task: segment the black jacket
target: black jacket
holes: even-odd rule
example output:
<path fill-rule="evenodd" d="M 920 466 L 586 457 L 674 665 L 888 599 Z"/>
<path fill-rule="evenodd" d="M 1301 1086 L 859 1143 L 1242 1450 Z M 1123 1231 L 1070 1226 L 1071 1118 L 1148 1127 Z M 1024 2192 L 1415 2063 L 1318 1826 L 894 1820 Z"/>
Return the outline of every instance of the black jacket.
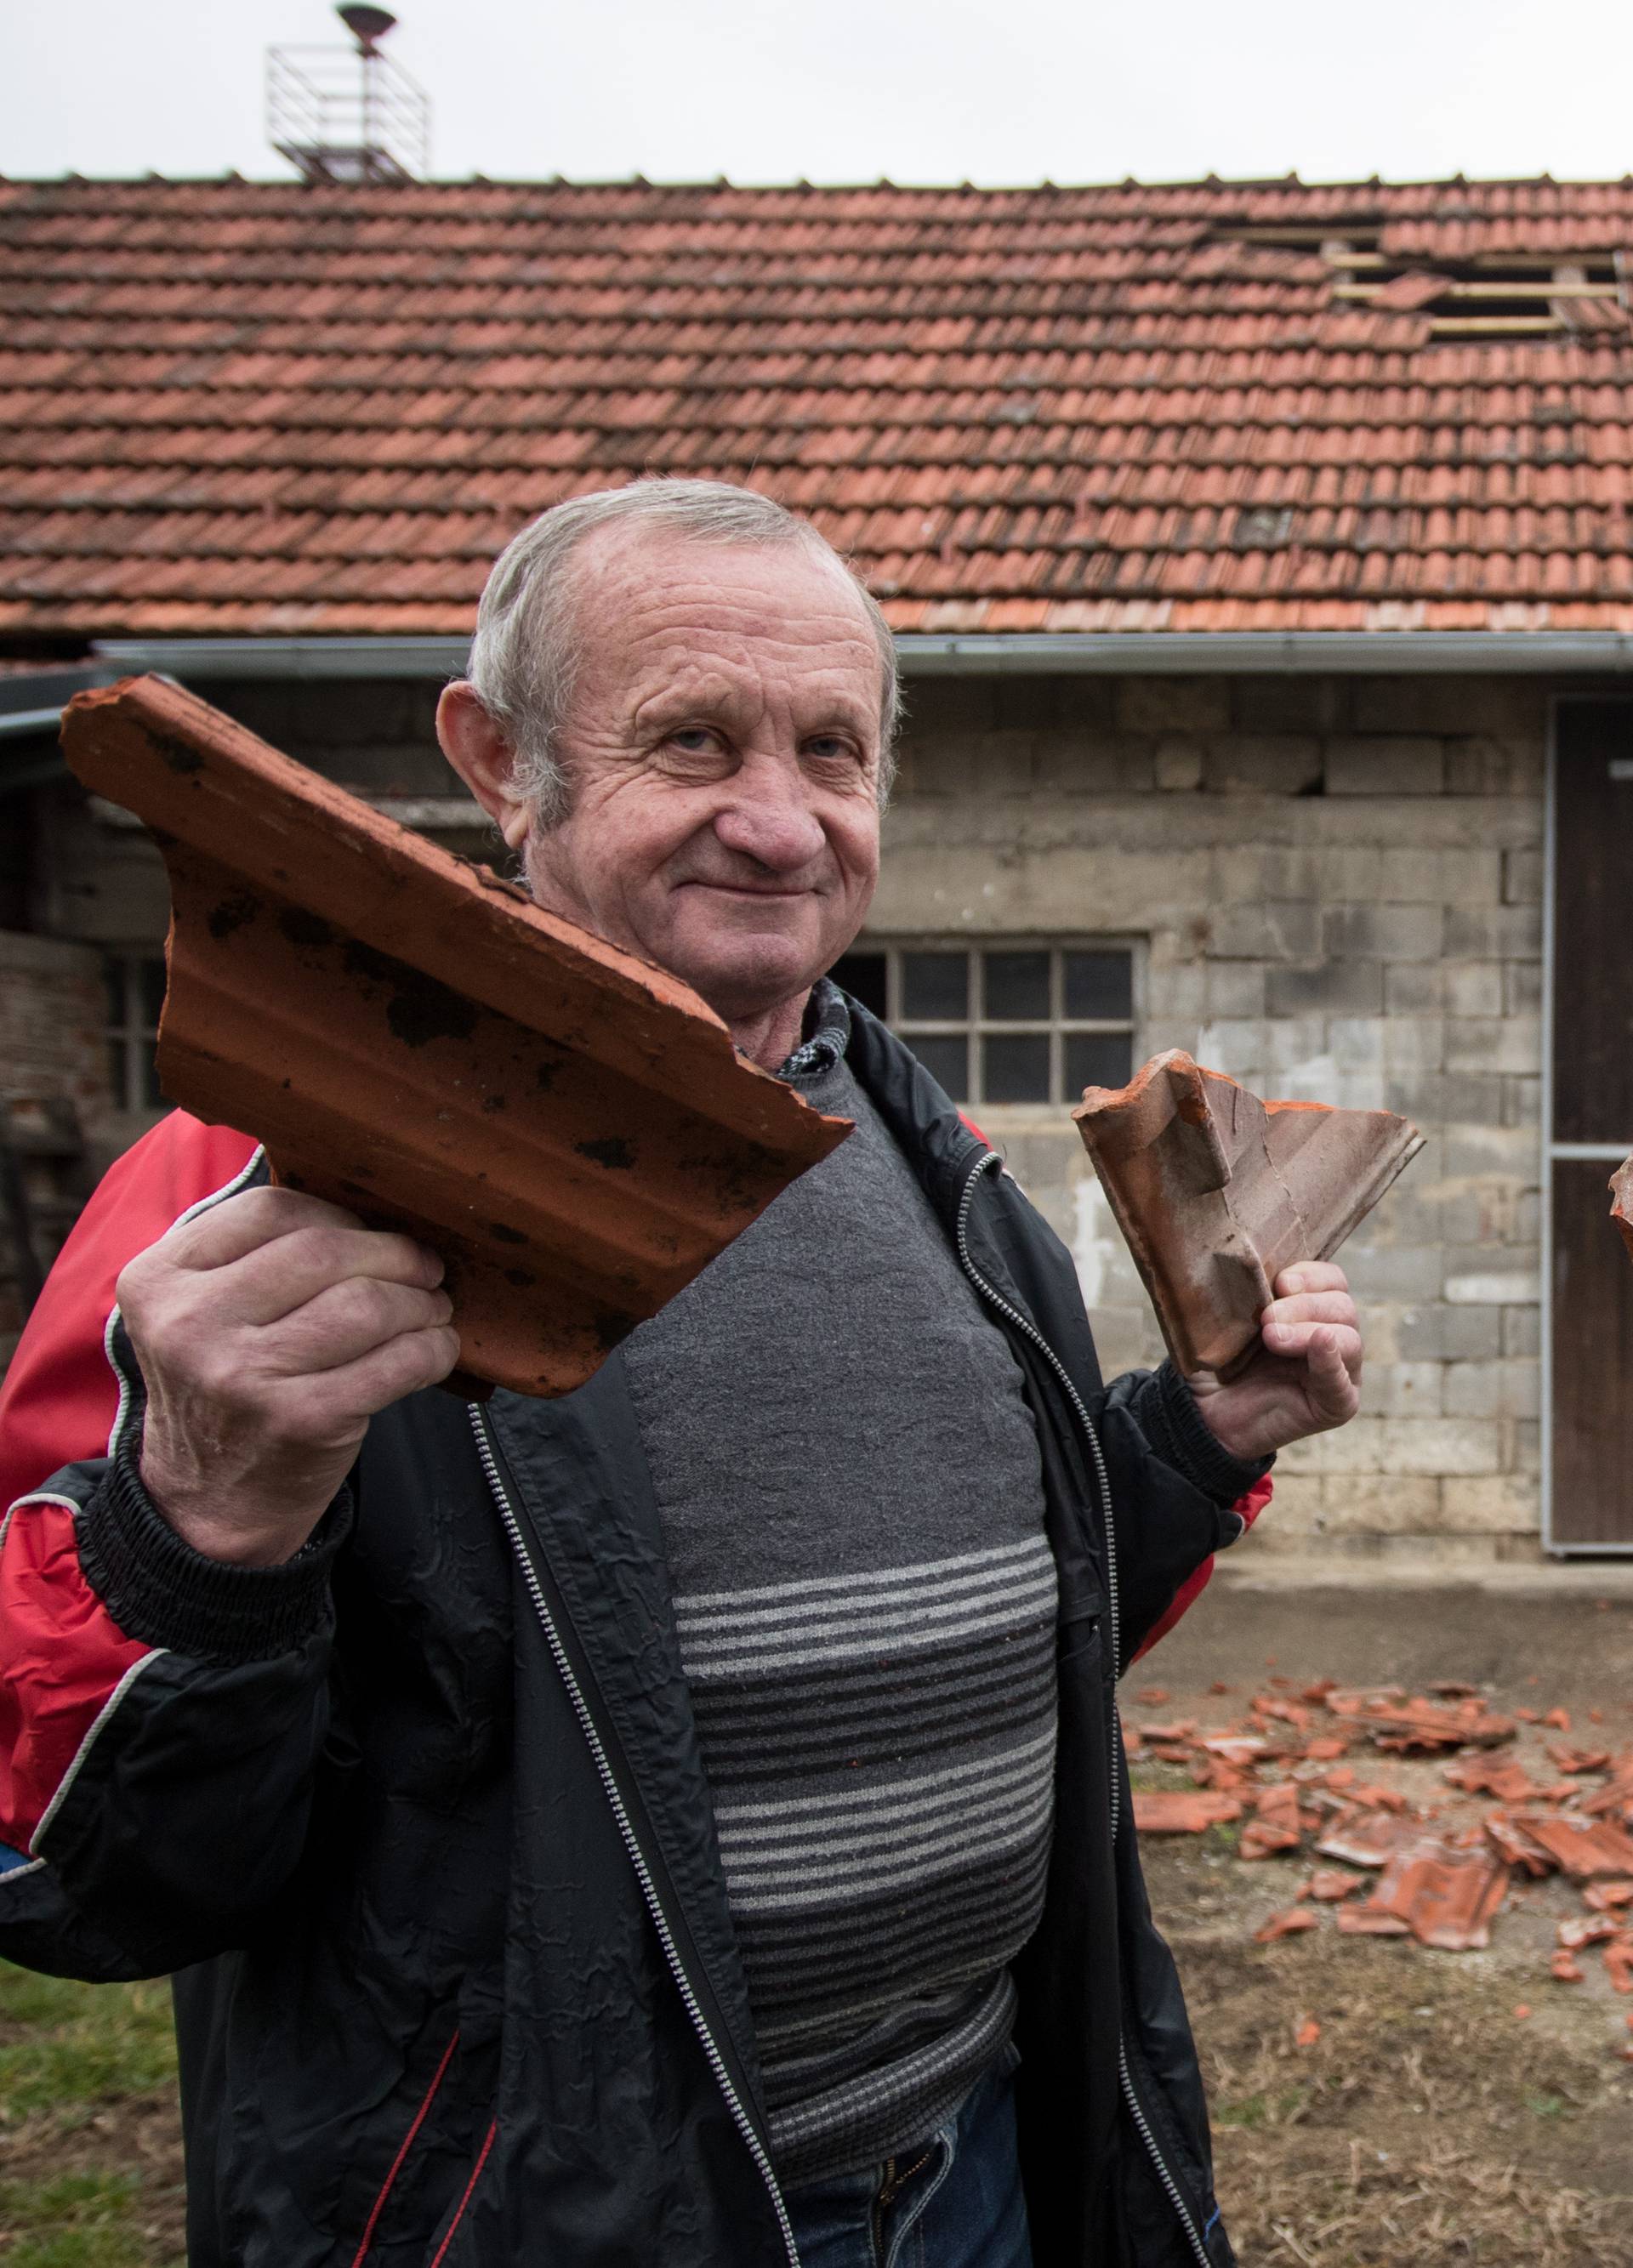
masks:
<path fill-rule="evenodd" d="M 794 2257 L 767 2152 L 752 2030 L 669 1602 L 658 1517 L 617 1355 L 585 1389 L 554 1403 L 499 1394 L 481 1410 L 436 1390 L 403 1401 L 373 1423 L 350 1487 L 300 1557 L 274 1571 L 229 1570 L 197 1557 L 154 1515 L 135 1476 L 141 1380 L 116 1325 L 109 1343 L 127 1388 L 108 1460 L 72 1465 L 41 1491 L 42 1515 L 72 1520 L 81 1573 L 131 1654 L 33 1840 L 30 1862 L 0 1875 L 0 1952 L 33 1967 L 95 1978 L 176 1974 L 193 2268 L 791 2268 Z M 1020 2131 L 1037 2268 L 1223 2268 L 1233 2258 L 1213 2200 L 1203 2093 L 1178 1981 L 1145 1897 L 1114 1707 L 1114 1675 L 1203 1558 L 1241 1532 L 1230 1505 L 1257 1473 L 1219 1450 L 1171 1372 L 1127 1376 L 1104 1390 L 1071 1260 L 985 1145 L 890 1033 L 855 1008 L 848 1060 L 908 1157 L 1023 1371 L 1042 1444 L 1049 1533 L 1060 1573 L 1060 1736 L 1055 1830 L 1045 1918 L 1019 1965 Z"/>

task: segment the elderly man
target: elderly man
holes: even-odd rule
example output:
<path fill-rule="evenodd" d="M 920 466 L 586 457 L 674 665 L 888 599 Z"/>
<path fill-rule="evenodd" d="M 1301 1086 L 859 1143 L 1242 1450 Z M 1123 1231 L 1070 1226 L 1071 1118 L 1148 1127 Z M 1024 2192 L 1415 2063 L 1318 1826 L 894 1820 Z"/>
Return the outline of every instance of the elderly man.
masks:
<path fill-rule="evenodd" d="M 85 1977 L 177 1976 L 194 2268 L 1122 2268 L 1230 2262 L 1209 2176 L 1205 2110 L 1177 1982 L 1144 1901 L 1113 1705 L 1114 1678 L 1210 1552 L 1230 1540 L 1276 1447 L 1353 1414 L 1361 1349 L 1341 1273 L 1311 1266 L 1282 1279 L 1253 1366 L 1230 1385 L 1162 1370 L 1103 1388 L 1070 1263 L 981 1139 L 890 1034 L 824 977 L 862 924 L 874 886 L 896 699 L 891 641 L 877 610 L 824 541 L 772 504 L 709 483 L 654 482 L 558 506 L 515 539 L 488 582 L 469 669 L 440 708 L 442 743 L 546 907 L 682 976 L 728 1021 L 739 1050 L 856 1129 L 573 1396 L 469 1410 L 434 1387 L 456 1355 L 436 1256 L 267 1181 L 248 1143 L 175 1115 L 115 1169 L 68 1249 L 14 1368 L 5 1422 L 22 1488 L 0 1561 L 7 1675 L 0 1950 Z"/>

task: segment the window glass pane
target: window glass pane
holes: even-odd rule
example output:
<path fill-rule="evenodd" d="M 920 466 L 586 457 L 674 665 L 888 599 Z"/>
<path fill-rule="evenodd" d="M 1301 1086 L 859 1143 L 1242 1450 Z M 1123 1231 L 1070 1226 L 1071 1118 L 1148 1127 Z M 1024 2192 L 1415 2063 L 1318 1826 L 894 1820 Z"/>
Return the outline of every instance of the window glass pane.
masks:
<path fill-rule="evenodd" d="M 125 988 L 125 965 L 121 960 L 108 959 L 103 963 L 103 976 L 106 998 L 106 1020 L 110 1028 L 116 1030 L 123 1029 L 126 1020 Z"/>
<path fill-rule="evenodd" d="M 902 956 L 902 1014 L 908 1020 L 960 1021 L 968 1018 L 968 956 L 963 952 L 906 952 Z"/>
<path fill-rule="evenodd" d="M 1125 951 L 1068 951 L 1065 954 L 1064 1013 L 1068 1020 L 1127 1020 L 1132 1018 L 1132 955 Z"/>
<path fill-rule="evenodd" d="M 983 1101 L 997 1102 L 1046 1101 L 1050 1099 L 1049 1042 L 1046 1034 L 1019 1035 L 989 1036 L 983 1039 Z"/>
<path fill-rule="evenodd" d="M 1065 1082 L 1068 1100 L 1075 1102 L 1083 1089 L 1091 1086 L 1118 1089 L 1127 1085 L 1132 1075 L 1133 1039 L 1130 1034 L 1068 1034 L 1064 1036 Z"/>
<path fill-rule="evenodd" d="M 1050 955 L 1046 950 L 988 952 L 982 954 L 984 990 L 984 1016 L 989 1020 L 1013 1021 L 1048 1021 L 1050 1012 Z"/>
<path fill-rule="evenodd" d="M 883 1020 L 887 1016 L 886 957 L 883 953 L 860 951 L 844 954 L 830 971 L 834 982 L 856 998 L 875 1015 Z"/>
<path fill-rule="evenodd" d="M 957 1102 L 968 1099 L 970 1090 L 968 1076 L 968 1041 L 963 1037 L 913 1035 L 908 1042 L 913 1054 L 951 1099 Z"/>
<path fill-rule="evenodd" d="M 144 1048 L 142 1061 L 142 1090 L 144 1101 L 149 1108 L 160 1107 L 165 1100 L 160 1088 L 155 1054 L 151 1046 Z"/>
<path fill-rule="evenodd" d="M 141 1006 L 145 1027 L 150 1031 L 157 1028 L 166 989 L 166 965 L 162 959 L 148 959 L 140 963 Z"/>
<path fill-rule="evenodd" d="M 108 1083 L 114 1108 L 122 1110 L 127 1107 L 126 1085 L 126 1055 L 124 1044 L 118 1041 L 111 1041 L 107 1046 L 107 1054 Z"/>

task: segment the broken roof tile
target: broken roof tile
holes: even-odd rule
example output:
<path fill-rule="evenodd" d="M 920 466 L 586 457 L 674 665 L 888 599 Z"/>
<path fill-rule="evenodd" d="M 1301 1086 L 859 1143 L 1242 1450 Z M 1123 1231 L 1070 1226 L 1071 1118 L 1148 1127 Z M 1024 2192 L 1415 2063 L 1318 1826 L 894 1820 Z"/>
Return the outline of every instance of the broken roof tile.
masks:
<path fill-rule="evenodd" d="M 1459 1849 L 1439 1838 L 1421 1838 L 1393 1853 L 1363 1911 L 1391 1914 L 1404 1921 L 1422 1944 L 1445 1950 L 1479 1949 L 1489 1944 L 1490 1924 L 1508 1892 L 1508 1867 L 1486 1850 Z"/>
<path fill-rule="evenodd" d="M 1396 1852 L 1421 1843 L 1430 1830 L 1422 1818 L 1391 1812 L 1375 1812 L 1355 1807 L 1341 1813 L 1319 1835 L 1314 1847 L 1320 1855 L 1363 1867 L 1382 1867 Z"/>
<path fill-rule="evenodd" d="M 1242 1816 L 1243 1802 L 1231 1795 L 1216 1793 L 1163 1790 L 1134 1790 L 1133 1800 L 1136 1828 L 1142 1833 L 1201 1833 L 1214 1825 L 1233 1821 Z"/>
<path fill-rule="evenodd" d="M 174 912 L 158 1068 L 169 1099 L 263 1142 L 279 1180 L 417 1237 L 443 1256 L 464 1373 L 527 1393 L 559 1394 L 584 1382 L 623 1336 L 686 1284 L 798 1174 L 831 1152 L 849 1130 L 737 1057 L 725 1026 L 679 981 L 542 911 L 519 889 L 385 819 L 178 687 L 150 677 L 78 696 L 66 713 L 64 749 L 81 781 L 142 816 L 158 833 L 170 877 Z"/>
<path fill-rule="evenodd" d="M 1609 1184 L 1613 1196 L 1612 1219 L 1619 1227 L 1630 1254 L 1633 1254 L 1633 1155 L 1616 1170 Z"/>
<path fill-rule="evenodd" d="M 1573 1879 L 1585 1880 L 1598 1876 L 1624 1877 L 1633 1871 L 1633 1837 L 1615 1822 L 1578 1813 L 1547 1814 L 1531 1811 L 1518 1815 L 1509 1823 L 1546 1852 L 1555 1864 Z"/>
<path fill-rule="evenodd" d="M 1308 1907 L 1295 1906 L 1271 1915 L 1254 1933 L 1254 1942 L 1269 1943 L 1289 1936 L 1307 1932 L 1319 1926 L 1319 1917 Z"/>
<path fill-rule="evenodd" d="M 1329 1258 L 1423 1144 L 1415 1127 L 1391 1114 L 1262 1102 L 1232 1079 L 1201 1067 L 1181 1050 L 1169 1050 L 1149 1062 L 1122 1090 L 1090 1087 L 1073 1116 L 1154 1306 L 1171 1351 L 1181 1372 L 1230 1371 L 1257 1344 L 1259 1320 L 1278 1272 L 1297 1261 Z"/>

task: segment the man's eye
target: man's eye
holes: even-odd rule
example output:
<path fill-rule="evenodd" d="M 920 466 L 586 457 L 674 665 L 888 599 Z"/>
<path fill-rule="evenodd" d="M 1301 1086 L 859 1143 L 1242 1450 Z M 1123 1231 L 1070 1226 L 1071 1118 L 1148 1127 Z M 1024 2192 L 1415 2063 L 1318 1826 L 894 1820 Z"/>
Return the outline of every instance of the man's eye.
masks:
<path fill-rule="evenodd" d="M 671 744 L 687 753 L 700 753 L 706 751 L 714 744 L 715 735 L 706 727 L 683 727 L 673 732 L 668 736 Z"/>
<path fill-rule="evenodd" d="M 807 753 L 816 760 L 824 762 L 853 759 L 856 754 L 852 743 L 841 736 L 834 735 L 816 736 L 806 744 Z"/>

